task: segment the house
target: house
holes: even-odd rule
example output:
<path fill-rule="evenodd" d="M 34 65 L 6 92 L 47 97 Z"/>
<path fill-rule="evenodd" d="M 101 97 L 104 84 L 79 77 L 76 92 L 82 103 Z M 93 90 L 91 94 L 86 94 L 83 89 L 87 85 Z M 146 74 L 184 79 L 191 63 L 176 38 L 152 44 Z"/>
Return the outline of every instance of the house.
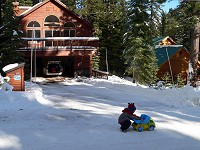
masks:
<path fill-rule="evenodd" d="M 158 61 L 157 61 L 159 68 L 157 75 L 159 79 L 163 79 L 161 78 L 168 73 L 170 76 L 172 81 L 175 82 L 177 79 L 178 75 L 182 76 L 180 77 L 185 81 L 185 85 L 187 83 L 188 79 L 189 60 L 189 53 L 186 48 L 185 49 L 183 45 L 175 45 L 175 42 L 169 37 L 160 37 L 153 40 L 156 45 L 155 48 L 155 53 Z"/>
<path fill-rule="evenodd" d="M 163 36 L 155 38 L 154 37 L 153 41 L 155 45 L 175 45 L 176 44 L 173 40 L 173 39 L 168 36 L 165 37 Z"/>
<path fill-rule="evenodd" d="M 14 11 L 16 15 L 20 18 L 20 29 L 24 34 L 23 41 L 24 39 L 24 46 L 18 50 L 30 61 L 25 64 L 30 64 L 31 68 L 33 74 L 37 74 L 37 76 L 52 75 L 61 75 L 71 77 L 75 74 L 90 77 L 92 74 L 92 57 L 97 53 L 99 44 L 99 38 L 93 36 L 94 30 L 90 23 L 85 20 L 76 14 L 60 1 L 58 0 L 45 0 L 31 7 L 20 6 L 19 2 L 15 1 L 14 3 Z"/>

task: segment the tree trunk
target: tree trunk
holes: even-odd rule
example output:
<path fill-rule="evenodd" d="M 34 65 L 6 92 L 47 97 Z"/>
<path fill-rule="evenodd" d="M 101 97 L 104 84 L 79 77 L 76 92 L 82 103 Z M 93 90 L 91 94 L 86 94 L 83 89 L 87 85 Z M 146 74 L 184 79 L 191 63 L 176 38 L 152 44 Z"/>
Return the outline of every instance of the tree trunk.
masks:
<path fill-rule="evenodd" d="M 133 70 L 132 75 L 132 82 L 135 83 L 135 74 Z"/>
<path fill-rule="evenodd" d="M 196 86 L 197 78 L 197 65 L 198 61 L 199 45 L 199 41 L 200 31 L 199 33 L 200 27 L 200 23 L 197 23 L 194 27 L 194 28 L 191 32 L 191 41 L 190 45 L 191 43 L 190 50 L 190 59 L 192 66 L 193 70 L 192 83 L 193 86 Z"/>

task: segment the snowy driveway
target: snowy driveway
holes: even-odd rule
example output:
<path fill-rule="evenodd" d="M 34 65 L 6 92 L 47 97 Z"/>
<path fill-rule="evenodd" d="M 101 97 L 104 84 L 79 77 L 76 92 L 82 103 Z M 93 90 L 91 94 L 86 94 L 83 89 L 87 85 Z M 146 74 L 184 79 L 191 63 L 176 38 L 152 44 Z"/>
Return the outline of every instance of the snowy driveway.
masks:
<path fill-rule="evenodd" d="M 43 97 L 36 99 L 41 103 L 30 102 L 29 109 L 25 106 L 16 108 L 17 114 L 11 111 L 4 112 L 0 118 L 0 138 L 3 142 L 0 141 L 0 149 L 8 150 L 84 150 L 119 150 L 123 149 L 154 150 L 198 150 L 200 146 L 200 111 L 199 107 L 195 107 L 187 106 L 177 102 L 179 97 L 174 97 L 174 91 L 171 96 L 167 91 L 159 91 L 141 87 L 121 82 L 111 82 L 96 80 L 87 80 L 84 82 L 52 84 L 40 85 L 43 92 Z M 139 115 L 144 113 L 150 115 L 156 123 L 156 127 L 155 131 L 135 132 L 132 128 L 125 133 L 120 132 L 117 121 L 122 109 L 127 106 L 127 102 L 135 102 L 137 109 L 136 114 Z M 183 96 L 183 93 L 177 90 L 178 94 Z M 7 143 L 13 146 L 4 146 Z"/>
<path fill-rule="evenodd" d="M 166 104 L 161 103 L 158 98 L 162 98 L 162 95 L 155 93 L 148 89 L 142 89 L 139 87 L 121 84 L 96 82 L 87 81 L 86 84 L 82 84 L 67 86 L 67 84 L 51 86 L 42 86 L 44 90 L 43 91 L 46 96 L 45 98 L 50 100 L 56 108 L 64 108 L 75 112 L 72 118 L 80 118 L 77 120 L 73 120 L 71 125 L 74 126 L 73 131 L 77 129 L 76 134 L 72 139 L 78 139 L 78 145 L 76 145 L 77 140 L 72 140 L 67 144 L 73 149 L 81 149 L 80 147 L 88 149 L 113 149 L 113 150 L 125 148 L 130 149 L 131 147 L 139 149 L 178 149 L 186 149 L 197 150 L 200 145 L 200 124 L 199 109 L 185 106 L 180 107 L 165 103 Z M 132 130 L 124 134 L 119 131 L 119 127 L 117 123 L 117 119 L 122 109 L 131 101 L 135 102 L 138 107 L 137 115 L 144 113 L 152 116 L 156 123 L 157 127 L 154 132 L 148 132 L 138 133 Z M 55 95 L 53 91 L 58 91 Z M 75 134 L 69 134 L 70 136 Z"/>

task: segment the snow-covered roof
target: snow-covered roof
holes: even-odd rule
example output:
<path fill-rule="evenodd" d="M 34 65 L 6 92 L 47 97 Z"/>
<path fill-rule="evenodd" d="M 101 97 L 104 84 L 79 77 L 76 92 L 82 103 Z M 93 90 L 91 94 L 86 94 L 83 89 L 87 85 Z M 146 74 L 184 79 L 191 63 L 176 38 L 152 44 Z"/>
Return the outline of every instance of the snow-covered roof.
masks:
<path fill-rule="evenodd" d="M 19 63 L 13 63 L 15 64 L 10 64 L 5 66 L 5 67 L 2 68 L 2 70 L 6 73 L 19 68 L 23 66 L 24 66 L 25 63 L 17 64 Z"/>
<path fill-rule="evenodd" d="M 1 69 L 5 72 L 7 72 L 7 71 L 17 67 L 18 65 L 18 63 L 13 63 L 15 64 L 10 64 L 2 68 L 4 69 Z"/>
<path fill-rule="evenodd" d="M 29 12 L 30 11 L 34 10 L 36 8 L 41 5 L 43 4 L 41 3 L 45 3 L 51 0 L 45 0 L 42 2 L 40 2 L 35 5 L 34 6 L 29 8 L 29 9 L 25 11 L 21 14 L 19 15 L 22 16 Z M 69 8 L 59 0 L 53 0 L 55 1 L 61 5 L 66 8 Z"/>
<path fill-rule="evenodd" d="M 155 48 L 159 48 L 168 47 L 183 47 L 183 45 L 156 45 Z"/>
<path fill-rule="evenodd" d="M 26 7 L 29 8 L 27 10 L 20 14 L 20 16 L 22 16 L 28 12 L 35 8 L 43 2 L 40 2 L 38 3 L 32 7 L 28 7 L 30 8 Z"/>
<path fill-rule="evenodd" d="M 19 9 L 28 9 L 32 8 L 32 6 L 19 6 Z"/>

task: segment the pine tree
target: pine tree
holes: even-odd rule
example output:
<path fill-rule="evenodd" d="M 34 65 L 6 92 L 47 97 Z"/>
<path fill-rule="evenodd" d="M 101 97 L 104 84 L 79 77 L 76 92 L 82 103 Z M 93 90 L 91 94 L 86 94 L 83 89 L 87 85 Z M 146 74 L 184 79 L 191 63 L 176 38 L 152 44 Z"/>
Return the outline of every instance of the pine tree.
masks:
<path fill-rule="evenodd" d="M 3 10 L 5 5 L 4 5 L 6 0 L 0 0 L 0 28 L 2 28 L 3 24 L 3 20 L 2 11 Z M 2 31 L 2 30 L 3 29 L 0 29 L 0 35 Z"/>
<path fill-rule="evenodd" d="M 168 72 L 164 74 L 161 79 L 162 79 L 163 82 L 164 80 L 165 87 L 170 87 L 171 88 L 172 87 L 174 83 L 172 83 L 172 80 L 169 72 Z"/>
<path fill-rule="evenodd" d="M 177 77 L 176 86 L 177 88 L 181 88 L 185 85 L 186 81 L 181 77 L 181 74 L 178 74 Z"/>
<path fill-rule="evenodd" d="M 161 35 L 161 33 L 159 29 L 159 28 L 161 24 L 160 19 L 163 11 L 161 7 L 161 3 L 162 5 L 165 1 L 166 3 L 166 0 L 149 0 L 149 2 L 147 1 L 148 6 L 147 6 L 150 13 L 150 17 L 149 24 L 151 32 L 149 33 L 151 33 L 151 37 L 153 38 L 157 37 Z"/>
<path fill-rule="evenodd" d="M 163 10 L 161 13 L 161 20 L 160 24 L 158 28 L 160 32 L 160 36 L 168 36 L 168 33 L 166 33 L 166 15 L 167 15 Z"/>
<path fill-rule="evenodd" d="M 128 66 L 128 67 L 127 71 L 133 75 L 133 82 L 137 82 L 143 84 L 151 84 L 156 81 L 157 77 L 156 78 L 157 69 L 158 69 L 152 41 L 152 35 L 150 20 L 151 16 L 148 12 L 150 4 L 150 2 L 148 1 L 132 0 L 129 1 L 129 11 L 127 16 L 129 16 L 127 24 L 128 22 L 129 27 L 125 36 L 124 35 L 124 40 L 127 46 L 124 52 L 124 57 L 127 61 L 126 62 Z"/>
<path fill-rule="evenodd" d="M 190 52 L 190 62 L 192 63 L 193 71 L 194 69 L 192 80 L 193 85 L 197 84 L 196 83 L 197 77 L 197 67 L 199 48 L 199 35 L 200 23 L 199 25 L 200 18 L 200 14 L 199 16 L 200 10 L 200 3 L 196 1 L 184 1 L 175 9 L 170 11 L 167 15 L 166 32 L 173 36 L 171 37 L 178 43 L 176 44 L 181 44 L 185 46 Z"/>
<path fill-rule="evenodd" d="M 75 11 L 76 11 L 76 5 L 78 2 L 78 0 L 61 0 L 61 2 L 65 4 L 69 9 L 70 7 L 70 10 Z"/>
<path fill-rule="evenodd" d="M 8 64 L 13 63 L 18 63 L 22 61 L 22 58 L 20 53 L 15 50 L 18 50 L 21 45 L 20 33 L 18 30 L 18 25 L 17 27 L 18 21 L 19 20 L 15 19 L 13 11 L 13 5 L 12 0 L 6 0 L 5 4 L 4 2 L 4 7 L 2 11 L 3 29 L 1 36 L 4 40 L 0 42 L 0 54 L 2 54 L 1 58 L 1 62 L 0 67 L 2 67 Z"/>
<path fill-rule="evenodd" d="M 20 6 L 32 6 L 33 4 L 33 0 L 16 0 L 19 2 Z M 36 4 L 37 3 L 40 1 L 36 0 Z"/>
<path fill-rule="evenodd" d="M 99 65 L 100 57 L 98 52 L 97 54 L 92 57 L 92 69 L 99 70 Z"/>
<path fill-rule="evenodd" d="M 111 74 L 122 75 L 124 72 L 124 61 L 122 56 L 123 48 L 124 50 L 123 41 L 124 27 L 123 10 L 125 6 L 125 0 L 103 0 L 105 1 L 99 0 L 85 0 L 82 4 L 83 6 L 79 8 L 79 13 L 80 15 L 91 23 L 92 23 L 95 29 L 95 36 L 97 36 L 100 38 L 99 61 L 99 69 L 103 71 L 107 71 L 106 60 L 106 52 L 107 50 L 108 63 L 109 67 L 109 71 Z"/>

